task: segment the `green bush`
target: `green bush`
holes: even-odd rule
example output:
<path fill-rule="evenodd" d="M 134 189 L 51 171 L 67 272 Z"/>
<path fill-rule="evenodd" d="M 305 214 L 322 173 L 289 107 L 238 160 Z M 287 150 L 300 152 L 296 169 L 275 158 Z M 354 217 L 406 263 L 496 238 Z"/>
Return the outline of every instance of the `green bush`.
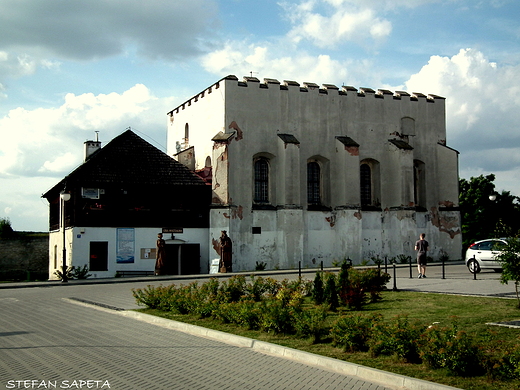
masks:
<path fill-rule="evenodd" d="M 148 307 L 152 309 L 157 309 L 166 311 L 170 311 L 170 300 L 172 296 L 176 293 L 176 288 L 173 284 L 169 286 L 163 286 L 161 285 L 156 287 L 149 285 L 144 288 L 132 289 L 132 293 L 137 302 L 138 305 L 143 305 Z"/>
<path fill-rule="evenodd" d="M 325 281 L 324 298 L 325 301 L 328 305 L 330 310 L 336 311 L 339 306 L 339 300 L 336 285 L 336 278 L 334 274 L 330 273 L 326 273 Z"/>
<path fill-rule="evenodd" d="M 432 368 L 445 368 L 457 375 L 464 376 L 474 376 L 484 373 L 483 362 L 483 357 L 480 350 L 471 340 L 465 331 L 458 331 L 456 322 L 450 327 L 440 327 L 436 325 L 429 326 L 421 337 L 421 351 L 420 355 L 424 363 Z"/>
<path fill-rule="evenodd" d="M 240 275 L 235 275 L 220 284 L 220 290 L 229 294 L 230 300 L 233 302 L 240 301 L 241 297 L 247 294 L 246 285 L 246 280 L 244 276 Z"/>
<path fill-rule="evenodd" d="M 260 303 L 260 319 L 259 323 L 262 330 L 269 333 L 271 332 L 276 333 L 290 334 L 294 331 L 293 322 L 293 317 L 291 314 L 291 309 L 283 304 L 282 300 L 276 299 L 268 299 L 270 300 L 265 300 Z"/>
<path fill-rule="evenodd" d="M 497 358 L 491 357 L 487 360 L 488 366 L 487 371 L 492 377 L 494 379 L 507 380 L 516 379 L 520 379 L 520 346 L 516 346 L 510 348 L 503 352 Z"/>
<path fill-rule="evenodd" d="M 396 316 L 391 322 L 377 322 L 374 326 L 372 336 L 369 342 L 369 350 L 373 356 L 386 355 L 394 356 L 407 362 L 416 363 L 420 362 L 419 344 L 418 342 L 421 335 L 426 327 L 417 323 L 411 324 L 405 314 L 401 316 Z"/>
<path fill-rule="evenodd" d="M 355 315 L 341 316 L 332 325 L 330 333 L 332 340 L 334 346 L 341 347 L 347 352 L 364 351 L 368 351 L 368 344 L 369 340 L 372 335 L 372 330 L 375 324 L 381 320 L 382 315 L 369 315 L 353 314 Z"/>
<path fill-rule="evenodd" d="M 82 267 L 77 267 L 73 266 L 71 270 L 71 274 L 73 279 L 78 279 L 78 280 L 82 279 L 86 279 L 92 276 L 89 272 L 88 266 L 86 264 Z"/>
<path fill-rule="evenodd" d="M 313 300 L 316 305 L 320 305 L 325 302 L 324 301 L 324 292 L 323 281 L 321 277 L 321 272 L 317 271 L 316 274 L 313 284 L 312 296 Z"/>
<path fill-rule="evenodd" d="M 307 338 L 312 338 L 313 344 L 320 342 L 322 336 L 325 332 L 325 324 L 327 317 L 327 310 L 322 306 L 315 306 L 301 310 L 294 310 L 292 313 L 294 320 L 294 325 L 297 335 Z"/>

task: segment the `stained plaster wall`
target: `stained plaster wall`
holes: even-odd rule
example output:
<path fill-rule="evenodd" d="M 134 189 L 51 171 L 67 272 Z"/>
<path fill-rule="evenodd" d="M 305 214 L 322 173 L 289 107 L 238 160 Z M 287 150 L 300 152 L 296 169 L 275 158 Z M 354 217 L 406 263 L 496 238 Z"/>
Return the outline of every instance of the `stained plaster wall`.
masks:
<path fill-rule="evenodd" d="M 218 257 L 216 241 L 222 230 L 227 230 L 234 243 L 234 270 L 253 270 L 256 262 L 266 262 L 269 268 L 295 268 L 301 260 L 304 267 L 318 264 L 322 259 L 327 266 L 348 256 L 356 262 L 376 256 L 414 255 L 413 246 L 419 234 L 425 232 L 431 244 L 433 257 L 438 257 L 443 249 L 452 258 L 460 258 L 460 231 L 459 212 L 452 208 L 458 204 L 458 179 L 457 152 L 441 144 L 446 142 L 444 99 L 433 96 L 398 94 L 344 88 L 341 95 L 337 87 L 321 88 L 312 84 L 299 86 L 292 83 L 260 83 L 251 79 L 241 83 L 231 77 L 219 81 L 205 97 L 172 111 L 168 135 L 169 145 L 183 137 L 185 122 L 190 124 L 190 145 L 195 147 L 198 168 L 202 167 L 212 147 L 214 207 L 211 212 L 210 234 L 212 257 Z M 360 210 L 359 163 L 366 159 L 378 160 L 379 164 L 380 211 Z M 269 158 L 271 210 L 253 210 L 253 160 L 261 155 Z M 306 164 L 312 160 L 319 161 L 322 171 L 322 198 L 327 210 L 311 211 L 307 209 Z M 426 212 L 416 211 L 414 206 L 413 160 L 420 160 L 426 167 Z M 359 144 L 358 148 L 344 146 L 336 137 L 346 135 Z M 402 149 L 390 143 L 390 139 L 405 140 L 412 146 L 412 150 Z M 284 142 L 278 134 L 292 134 L 299 143 Z M 223 142 L 211 142 L 219 131 L 230 136 Z M 402 118 L 412 118 L 413 128 L 402 128 Z M 261 228 L 261 234 L 252 234 L 252 227 Z"/>

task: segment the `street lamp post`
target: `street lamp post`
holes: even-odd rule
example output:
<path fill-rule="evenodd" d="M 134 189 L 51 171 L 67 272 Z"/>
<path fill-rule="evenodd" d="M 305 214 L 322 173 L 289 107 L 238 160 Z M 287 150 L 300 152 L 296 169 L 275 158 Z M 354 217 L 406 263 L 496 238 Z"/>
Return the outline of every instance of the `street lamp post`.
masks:
<path fill-rule="evenodd" d="M 68 280 L 67 274 L 66 251 L 66 246 L 65 223 L 65 202 L 70 200 L 71 196 L 70 193 L 60 193 L 60 200 L 61 200 L 60 204 L 62 233 L 63 235 L 62 268 L 62 282 L 67 284 Z"/>

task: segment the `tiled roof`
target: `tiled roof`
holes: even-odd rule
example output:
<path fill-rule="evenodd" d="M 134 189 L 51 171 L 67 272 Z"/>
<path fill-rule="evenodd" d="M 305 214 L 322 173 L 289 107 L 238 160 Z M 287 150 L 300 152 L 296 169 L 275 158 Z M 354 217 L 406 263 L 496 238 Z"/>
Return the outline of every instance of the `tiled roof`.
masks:
<path fill-rule="evenodd" d="M 183 185 L 205 185 L 204 181 L 185 166 L 147 142 L 130 130 L 127 130 L 90 156 L 90 158 L 67 176 L 43 196 L 44 197 L 51 192 L 63 190 L 65 183 L 68 187 L 77 185 L 86 186 L 117 185 L 138 185 L 144 187 L 158 185 L 162 186 Z"/>

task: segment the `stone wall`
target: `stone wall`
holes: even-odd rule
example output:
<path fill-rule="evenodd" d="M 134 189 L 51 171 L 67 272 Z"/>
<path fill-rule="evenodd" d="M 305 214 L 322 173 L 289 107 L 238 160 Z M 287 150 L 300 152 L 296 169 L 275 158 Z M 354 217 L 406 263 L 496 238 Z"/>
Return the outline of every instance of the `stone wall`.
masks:
<path fill-rule="evenodd" d="M 48 235 L 39 234 L 37 235 L 23 235 L 19 234 L 11 238 L 0 238 L 0 279 L 5 279 L 7 275 L 22 274 L 25 278 L 28 270 L 32 275 L 39 275 L 43 274 L 48 275 L 49 249 L 49 239 Z M 9 276 L 7 279 L 12 279 Z"/>

